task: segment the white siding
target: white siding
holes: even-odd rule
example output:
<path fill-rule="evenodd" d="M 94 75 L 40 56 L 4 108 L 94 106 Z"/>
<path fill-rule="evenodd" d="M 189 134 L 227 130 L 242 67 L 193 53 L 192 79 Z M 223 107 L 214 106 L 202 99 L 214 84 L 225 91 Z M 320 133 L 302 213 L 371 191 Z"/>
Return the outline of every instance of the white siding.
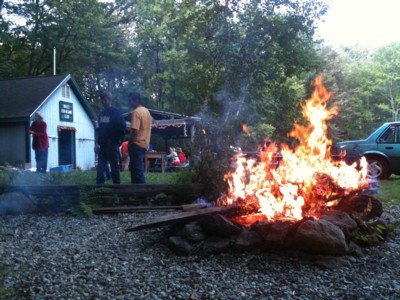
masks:
<path fill-rule="evenodd" d="M 48 167 L 49 169 L 58 166 L 58 135 L 57 126 L 64 126 L 76 128 L 75 137 L 75 143 L 76 165 L 81 167 L 83 170 L 87 170 L 95 166 L 95 155 L 94 151 L 95 139 L 94 140 L 95 135 L 94 128 L 89 116 L 83 108 L 83 107 L 74 93 L 71 88 L 68 99 L 62 96 L 62 87 L 60 87 L 38 110 L 44 114 L 44 120 L 47 124 L 47 131 L 49 138 L 50 149 L 49 147 Z M 59 106 L 60 101 L 71 103 L 73 104 L 73 122 L 60 121 Z M 36 168 L 36 163 L 34 157 L 34 151 L 31 149 L 32 167 Z"/>

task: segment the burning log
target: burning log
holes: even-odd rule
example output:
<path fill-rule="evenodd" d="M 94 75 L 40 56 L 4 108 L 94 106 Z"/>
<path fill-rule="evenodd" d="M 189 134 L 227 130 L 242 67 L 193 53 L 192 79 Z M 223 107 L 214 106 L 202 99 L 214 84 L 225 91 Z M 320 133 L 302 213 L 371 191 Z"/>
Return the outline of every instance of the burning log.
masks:
<path fill-rule="evenodd" d="M 366 195 L 356 195 L 352 197 L 347 197 L 343 199 L 335 208 L 336 209 L 347 213 L 351 215 L 357 216 L 357 218 L 361 218 L 363 220 L 367 220 L 371 219 L 378 218 L 382 215 L 383 211 L 382 203 L 377 199 L 373 197 Z"/>

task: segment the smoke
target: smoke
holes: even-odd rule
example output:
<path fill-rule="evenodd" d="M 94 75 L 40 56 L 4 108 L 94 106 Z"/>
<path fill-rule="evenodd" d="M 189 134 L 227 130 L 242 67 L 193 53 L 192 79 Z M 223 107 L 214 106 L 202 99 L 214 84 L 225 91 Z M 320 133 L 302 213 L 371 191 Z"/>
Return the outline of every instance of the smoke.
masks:
<path fill-rule="evenodd" d="M 31 213 L 35 210 L 35 206 L 29 197 L 28 197 L 22 193 L 18 192 L 6 192 L 0 196 L 0 216 L 8 214 L 16 215 L 17 214 L 22 214 Z"/>
<path fill-rule="evenodd" d="M 203 137 L 207 146 L 213 148 L 215 151 L 228 150 L 231 145 L 241 147 L 243 136 L 242 125 L 250 120 L 250 122 L 253 121 L 250 113 L 251 109 L 248 107 L 249 83 L 245 80 L 237 89 L 226 85 L 219 90 L 215 95 L 212 100 L 207 102 L 200 113 L 196 114 L 196 117 L 200 118 L 200 130 L 204 128 L 206 132 L 206 137 Z"/>

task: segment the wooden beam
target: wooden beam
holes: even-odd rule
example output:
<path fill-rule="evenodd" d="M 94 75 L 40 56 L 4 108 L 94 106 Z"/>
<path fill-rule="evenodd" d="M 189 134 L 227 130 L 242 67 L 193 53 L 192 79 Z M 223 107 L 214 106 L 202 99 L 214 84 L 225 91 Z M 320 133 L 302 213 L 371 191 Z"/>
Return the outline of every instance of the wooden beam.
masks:
<path fill-rule="evenodd" d="M 196 210 L 203 209 L 205 205 L 199 204 L 186 204 L 182 205 L 167 205 L 161 206 L 163 205 L 151 206 L 129 206 L 109 207 L 93 208 L 92 210 L 94 214 L 109 214 L 124 213 L 147 212 L 155 211 L 170 210 L 194 211 Z"/>
<path fill-rule="evenodd" d="M 121 213 L 142 212 L 156 211 L 165 210 L 178 210 L 182 209 L 182 206 L 178 205 L 179 206 L 174 206 L 170 205 L 172 206 L 139 206 L 117 207 L 108 207 L 94 208 L 92 209 L 93 213 L 98 214 L 106 214 Z"/>
<path fill-rule="evenodd" d="M 106 184 L 102 185 L 22 185 L 9 185 L 5 186 L 5 192 L 14 192 L 16 191 L 21 192 L 27 195 L 40 196 L 74 196 L 79 197 L 81 190 L 86 191 L 102 188 L 109 189 L 111 193 L 120 196 L 150 196 L 162 193 L 175 195 L 183 193 L 187 195 L 201 195 L 203 188 L 203 184 L 190 184 L 186 185 L 182 184 L 122 184 L 118 185 L 114 184 Z"/>
<path fill-rule="evenodd" d="M 162 216 L 164 217 L 155 218 L 152 222 L 134 227 L 133 228 L 129 228 L 124 231 L 128 232 L 132 232 L 144 229 L 158 227 L 166 225 L 171 225 L 179 223 L 186 223 L 195 220 L 199 217 L 203 215 L 210 214 L 225 213 L 237 209 L 234 207 L 219 206 L 215 207 L 205 208 L 193 211 L 183 212 L 179 214 L 170 215 Z"/>

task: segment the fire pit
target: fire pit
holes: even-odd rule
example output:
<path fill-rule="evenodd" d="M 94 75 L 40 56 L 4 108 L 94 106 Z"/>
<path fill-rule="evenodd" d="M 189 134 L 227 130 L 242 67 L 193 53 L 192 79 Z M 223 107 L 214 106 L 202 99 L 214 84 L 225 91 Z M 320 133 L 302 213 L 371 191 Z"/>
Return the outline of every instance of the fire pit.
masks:
<path fill-rule="evenodd" d="M 276 160 L 277 147 L 276 143 L 270 143 L 259 155 L 259 159 L 254 159 L 239 155 L 236 164 L 236 170 L 224 176 L 230 188 L 216 201 L 216 207 L 226 208 L 226 212 L 219 210 L 217 214 L 202 214 L 182 226 L 182 222 L 170 238 L 170 248 L 178 254 L 190 254 L 201 249 L 206 252 L 218 252 L 232 250 L 247 250 L 262 246 L 268 248 L 292 248 L 314 253 L 341 255 L 348 253 L 350 243 L 355 242 L 361 246 L 375 244 L 387 234 L 387 223 L 382 217 L 382 204 L 371 196 L 371 189 L 375 187 L 367 175 L 367 161 L 363 159 L 349 166 L 345 161 L 332 159 L 330 155 L 331 142 L 327 137 L 327 121 L 338 113 L 336 105 L 327 110 L 327 104 L 332 95 L 327 91 L 320 76 L 315 82 L 315 90 L 303 107 L 303 115 L 309 125 L 296 124 L 290 135 L 299 141 L 299 145 L 294 148 L 284 145 L 279 146 L 280 160 Z"/>

